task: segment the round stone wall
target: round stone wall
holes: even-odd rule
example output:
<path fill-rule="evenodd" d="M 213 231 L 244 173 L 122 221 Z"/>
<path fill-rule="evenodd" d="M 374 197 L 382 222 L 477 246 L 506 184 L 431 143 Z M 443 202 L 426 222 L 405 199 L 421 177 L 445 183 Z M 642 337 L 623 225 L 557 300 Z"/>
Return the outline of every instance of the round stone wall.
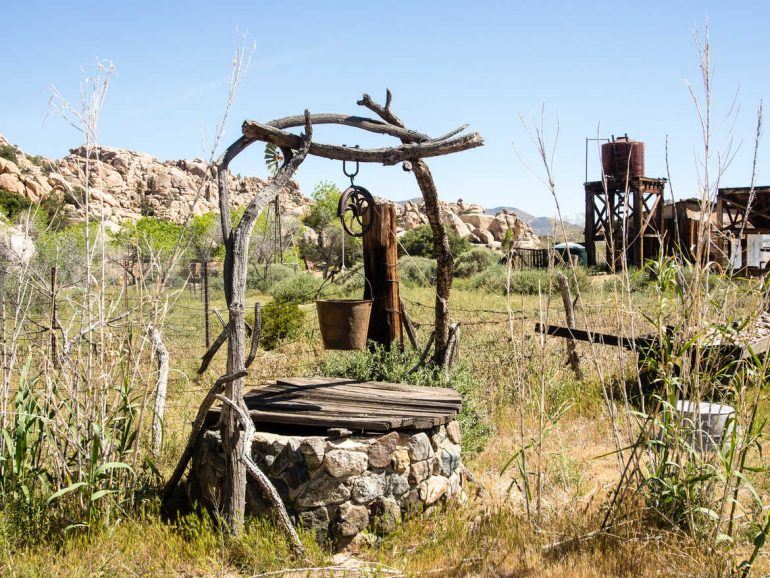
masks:
<path fill-rule="evenodd" d="M 252 447 L 252 458 L 268 476 L 278 491 L 296 524 L 314 530 L 321 541 L 332 538 L 340 545 L 346 544 L 367 527 L 378 532 L 386 532 L 399 522 L 404 512 L 430 507 L 439 502 L 462 497 L 463 470 L 461 460 L 459 423 L 454 421 L 428 430 L 343 437 L 284 435 L 257 431 Z M 195 453 L 188 488 L 191 499 L 213 508 L 218 508 L 224 480 L 224 458 L 218 431 L 206 431 Z M 250 513 L 259 514 L 269 509 L 251 480 L 247 488 L 247 507 Z"/>

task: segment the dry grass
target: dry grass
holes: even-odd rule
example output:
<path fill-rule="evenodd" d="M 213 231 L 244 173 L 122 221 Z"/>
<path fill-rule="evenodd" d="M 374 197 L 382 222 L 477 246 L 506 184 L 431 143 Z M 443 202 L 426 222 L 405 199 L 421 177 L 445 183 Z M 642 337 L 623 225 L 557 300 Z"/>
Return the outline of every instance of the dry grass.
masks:
<path fill-rule="evenodd" d="M 548 339 L 542 356 L 531 330 L 539 309 L 537 297 L 516 297 L 517 318 L 514 322 L 515 340 L 510 344 L 504 297 L 458 290 L 451 301 L 458 319 L 468 322 L 463 334 L 462 357 L 472 368 L 476 384 L 496 431 L 484 450 L 466 461 L 483 490 L 464 505 L 454 505 L 425 518 L 412 519 L 376 545 L 363 546 L 354 555 L 412 575 L 525 576 L 705 576 L 722 574 L 725 569 L 722 552 L 707 550 L 685 535 L 653 526 L 638 511 L 607 532 L 596 534 L 608 494 L 620 475 L 614 451 L 611 422 L 602 400 L 600 375 L 615 388 L 628 371 L 630 356 L 613 348 L 581 349 L 587 376 L 578 383 L 563 366 L 564 343 Z M 4 575 L 88 576 L 95 575 L 248 575 L 295 565 L 281 536 L 266 522 L 253 522 L 245 536 L 238 541 L 227 538 L 212 524 L 194 517 L 171 523 L 162 521 L 149 505 L 149 514 L 130 514 L 110 528 L 99 530 L 90 538 L 74 536 L 52 545 L 21 546 L 3 525 L 1 562 Z M 169 387 L 164 449 L 158 465 L 165 475 L 173 468 L 200 399 L 214 377 L 222 373 L 221 358 L 202 378 L 195 375 L 198 356 L 203 351 L 202 336 L 173 329 L 190 325 L 183 308 L 180 314 L 170 311 L 166 341 L 171 355 L 172 372 Z M 543 514 L 537 525 L 527 522 L 525 501 L 510 469 L 501 475 L 504 466 L 521 445 L 521 425 L 527 438 L 535 435 L 537 416 L 530 394 L 537 390 L 541 375 L 545 375 L 548 409 L 567 403 L 572 406 L 542 441 Z M 250 379 L 252 384 L 282 375 L 314 373 L 323 355 L 310 306 L 306 336 L 273 352 L 261 352 Z M 628 333 L 633 313 L 625 296 L 619 302 L 597 282 L 594 292 L 585 296 L 584 311 L 593 328 Z M 432 311 L 415 303 L 432 303 L 430 289 L 406 289 L 411 314 L 418 323 L 429 324 Z M 330 563 L 329 552 L 312 545 L 314 561 L 319 566 Z M 649 295 L 634 294 L 634 312 L 642 308 Z M 758 563 L 757 574 L 770 571 L 770 561 L 765 555 Z M 424 340 L 430 328 L 423 324 L 419 332 Z M 526 408 L 524 422 L 519 422 L 522 402 Z M 561 322 L 554 303 L 552 321 Z M 636 317 L 637 332 L 645 321 Z M 769 483 L 757 484 L 767 494 Z"/>

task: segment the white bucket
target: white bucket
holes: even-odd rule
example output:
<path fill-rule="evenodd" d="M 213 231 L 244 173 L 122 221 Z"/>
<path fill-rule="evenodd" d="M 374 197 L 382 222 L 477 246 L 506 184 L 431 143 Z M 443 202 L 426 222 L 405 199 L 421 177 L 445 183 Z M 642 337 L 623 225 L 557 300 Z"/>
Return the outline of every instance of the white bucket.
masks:
<path fill-rule="evenodd" d="M 735 410 L 731 406 L 705 402 L 698 403 L 688 400 L 679 400 L 676 404 L 676 409 L 683 419 L 683 424 L 688 432 L 687 441 L 697 450 L 705 452 L 718 450 L 724 437 L 730 435 L 734 423 L 731 418 L 735 418 Z"/>

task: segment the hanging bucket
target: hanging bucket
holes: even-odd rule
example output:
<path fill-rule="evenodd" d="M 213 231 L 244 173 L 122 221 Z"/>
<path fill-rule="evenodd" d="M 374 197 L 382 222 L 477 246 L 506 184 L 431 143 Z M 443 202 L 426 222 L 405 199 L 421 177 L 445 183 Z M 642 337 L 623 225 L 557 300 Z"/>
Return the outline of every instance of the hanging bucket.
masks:
<path fill-rule="evenodd" d="M 320 329 L 325 350 L 351 350 L 364 349 L 366 345 L 373 300 L 354 300 L 317 300 L 316 304 Z"/>

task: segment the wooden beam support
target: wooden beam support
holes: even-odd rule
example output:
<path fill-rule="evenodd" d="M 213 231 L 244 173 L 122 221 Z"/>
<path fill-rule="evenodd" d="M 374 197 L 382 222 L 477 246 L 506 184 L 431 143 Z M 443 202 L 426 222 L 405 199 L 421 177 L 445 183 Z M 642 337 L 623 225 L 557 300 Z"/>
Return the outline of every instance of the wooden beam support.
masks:
<path fill-rule="evenodd" d="M 372 149 L 365 149 L 311 142 L 307 154 L 334 160 L 380 163 L 387 166 L 422 158 L 441 156 L 482 146 L 484 141 L 479 133 L 475 132 L 462 136 L 441 141 L 411 142 L 396 147 Z M 243 127 L 243 133 L 246 138 L 272 143 L 283 149 L 298 150 L 302 144 L 302 137 L 267 124 L 249 120 Z"/>
<path fill-rule="evenodd" d="M 397 212 L 395 203 L 375 203 L 374 222 L 363 238 L 364 268 L 366 281 L 364 299 L 374 299 L 368 334 L 368 339 L 383 346 L 389 350 L 393 341 L 397 341 L 403 346 L 400 306 L 397 237 Z"/>

